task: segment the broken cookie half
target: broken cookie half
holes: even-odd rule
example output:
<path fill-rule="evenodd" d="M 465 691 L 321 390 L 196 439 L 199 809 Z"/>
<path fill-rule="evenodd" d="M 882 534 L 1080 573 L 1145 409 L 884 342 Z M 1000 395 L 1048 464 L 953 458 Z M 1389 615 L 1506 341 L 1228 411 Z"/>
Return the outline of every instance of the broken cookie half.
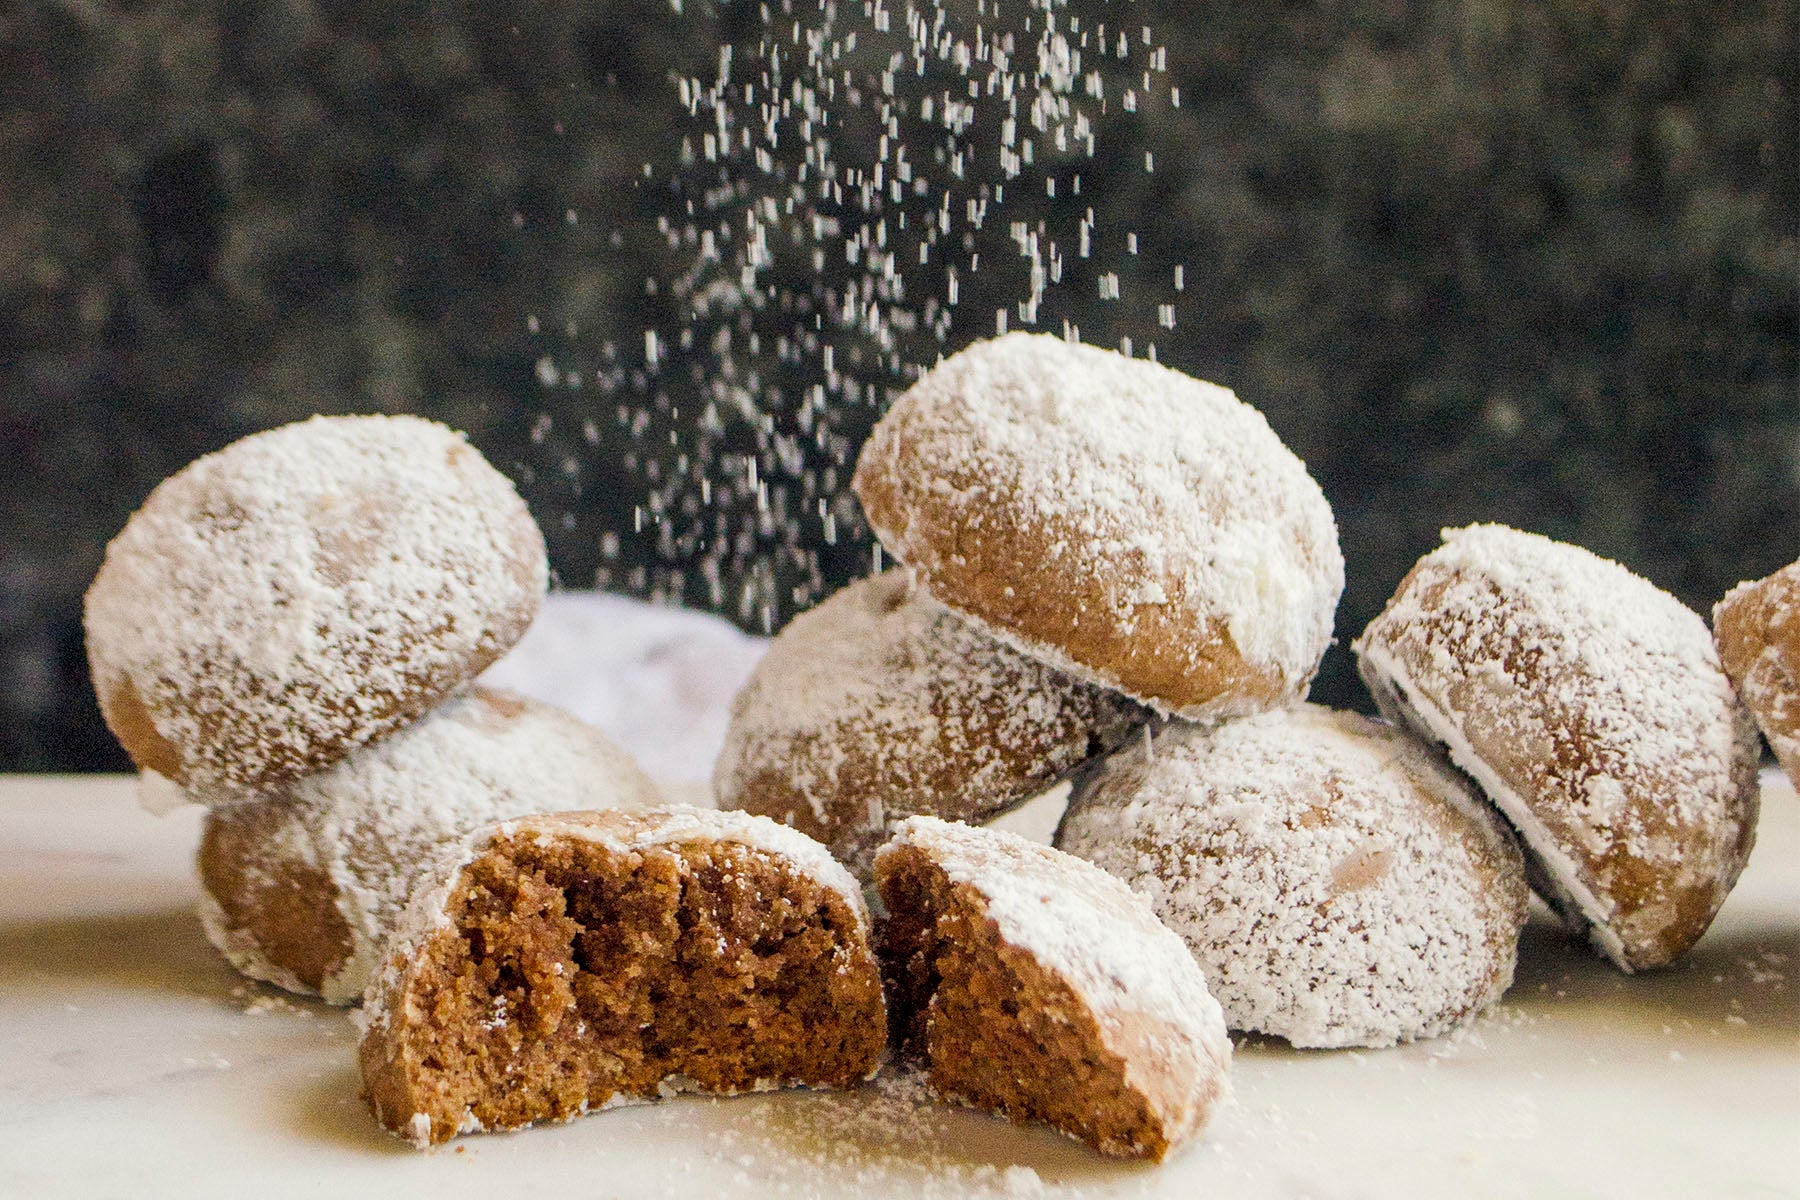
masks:
<path fill-rule="evenodd" d="M 796 1085 L 845 1087 L 874 1075 L 885 1050 L 886 1024 L 880 972 L 870 948 L 868 915 L 857 883 L 819 844 L 775 822 L 741 813 L 675 808 L 652 813 L 590 812 L 537 816 L 490 826 L 469 837 L 440 868 L 439 881 L 416 892 L 383 967 L 369 989 L 360 1055 L 365 1094 L 383 1126 L 422 1147 L 468 1132 L 510 1129 L 682 1091 L 730 1094 Z"/>
<path fill-rule="evenodd" d="M 932 1094 L 1025 1121 L 1042 1122 L 1107 1154 L 1160 1159 L 1201 1129 L 1228 1091 L 1229 1043 L 1223 1016 L 1184 942 L 1159 922 L 1148 903 L 1111 876 L 1071 855 L 994 830 L 916 817 L 904 821 L 876 859 L 875 875 L 887 916 L 880 942 L 897 1034 L 907 1055 L 923 1060 Z"/>

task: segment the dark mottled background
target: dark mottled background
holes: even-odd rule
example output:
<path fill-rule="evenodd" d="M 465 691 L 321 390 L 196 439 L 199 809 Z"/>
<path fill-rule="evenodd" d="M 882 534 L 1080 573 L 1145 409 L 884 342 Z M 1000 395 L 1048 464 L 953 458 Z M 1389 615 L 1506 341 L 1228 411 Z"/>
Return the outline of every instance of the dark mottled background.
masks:
<path fill-rule="evenodd" d="M 1182 107 L 1112 114 L 1103 145 L 1141 145 L 1157 154 L 1155 174 L 1092 163 L 1085 197 L 1104 226 L 1144 230 L 1142 259 L 1127 265 L 1122 300 L 1080 314 L 1084 336 L 1115 344 L 1120 333 L 1153 327 L 1152 287 L 1134 288 L 1128 272 L 1189 263 L 1181 322 L 1157 339 L 1162 360 L 1237 388 L 1308 461 L 1338 510 L 1350 576 L 1339 636 L 1353 635 L 1438 528 L 1498 519 L 1580 542 L 1624 561 L 1695 606 L 1800 555 L 1800 398 L 1796 394 L 1796 5 L 1445 1 L 1325 5 L 1077 2 L 1075 8 L 1155 27 Z M 15 0 L 0 7 L 0 768 L 46 770 L 123 764 L 101 727 L 86 682 L 78 601 L 107 539 L 160 477 L 242 434 L 316 411 L 424 411 L 463 428 L 521 482 L 548 534 L 564 582 L 656 591 L 670 554 L 632 533 L 646 454 L 592 391 L 544 387 L 535 366 L 595 359 L 671 299 L 643 287 L 666 274 L 667 245 L 642 233 L 670 208 L 668 186 L 644 183 L 645 162 L 668 160 L 686 117 L 674 101 L 673 73 L 702 73 L 731 39 L 755 44 L 756 4 L 541 0 L 534 4 Z M 819 561 L 829 584 L 863 568 L 867 547 L 852 538 Z M 977 293 L 950 341 L 991 332 L 991 306 Z M 1354 688 L 1335 650 L 1321 691 L 1354 702 Z"/>

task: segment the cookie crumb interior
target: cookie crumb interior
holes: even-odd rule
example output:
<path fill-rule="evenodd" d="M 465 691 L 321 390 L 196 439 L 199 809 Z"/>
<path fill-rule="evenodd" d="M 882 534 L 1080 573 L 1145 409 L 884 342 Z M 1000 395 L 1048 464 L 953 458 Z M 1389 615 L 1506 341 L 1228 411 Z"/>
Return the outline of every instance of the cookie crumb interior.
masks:
<path fill-rule="evenodd" d="M 424 1113 L 433 1143 L 476 1128 L 511 1128 L 678 1089 L 731 1093 L 795 1083 L 837 1087 L 861 1080 L 873 1071 L 885 1045 L 880 986 L 856 916 L 839 893 L 758 850 L 725 841 L 623 850 L 584 839 L 500 834 L 463 872 L 449 900 L 449 926 L 428 942 L 385 1026 L 373 1027 L 363 1046 L 365 1087 L 384 1125 L 409 1134 Z"/>
<path fill-rule="evenodd" d="M 953 882 L 921 850 L 903 846 L 886 854 L 877 870 L 884 904 L 891 914 L 883 927 L 881 955 L 889 978 L 893 1035 L 907 1057 L 924 1061 L 933 1094 L 1003 1114 L 1015 1122 L 1042 1122 L 1109 1154 L 1162 1159 L 1170 1146 L 1161 1124 L 1141 1094 L 1125 1085 L 1123 1059 L 1103 1049 L 1095 1017 L 1068 984 L 1045 970 L 1030 953 L 1003 940 L 974 888 Z"/>

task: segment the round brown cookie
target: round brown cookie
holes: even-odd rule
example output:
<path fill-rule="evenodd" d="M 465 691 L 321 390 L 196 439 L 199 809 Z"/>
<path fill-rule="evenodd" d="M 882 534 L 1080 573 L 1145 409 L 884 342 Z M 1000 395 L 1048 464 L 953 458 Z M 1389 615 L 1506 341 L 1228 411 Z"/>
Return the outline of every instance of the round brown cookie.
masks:
<path fill-rule="evenodd" d="M 1161 918 L 1187 941 L 1233 1029 L 1273 1034 L 1301 1047 L 1381 1046 L 1438 1035 L 1494 1002 L 1511 983 L 1528 894 L 1519 849 L 1490 809 L 1430 753 L 1378 722 L 1309 705 L 1206 727 L 1171 725 L 1145 746 L 1130 746 L 1111 757 L 1078 790 L 1058 831 L 1057 844 L 1109 871 L 1150 899 Z"/>
<path fill-rule="evenodd" d="M 727 1094 L 795 1085 L 845 1087 L 874 1075 L 886 1047 L 885 1005 L 861 888 L 821 845 L 772 821 L 744 813 L 673 809 L 649 813 L 572 813 L 528 818 L 483 829 L 446 855 L 410 903 L 384 966 L 371 986 L 360 1056 L 364 1091 L 382 1126 L 422 1147 L 463 1133 L 515 1128 L 687 1090 Z"/>
<path fill-rule="evenodd" d="M 345 1005 L 360 1000 L 421 863 L 444 841 L 496 820 L 573 809 L 646 809 L 661 802 L 656 789 L 628 754 L 597 731 L 563 711 L 516 695 L 479 688 L 450 700 L 414 724 L 320 772 L 252 801 L 210 808 L 198 856 L 203 922 L 210 939 L 244 974 Z"/>
<path fill-rule="evenodd" d="M 1124 739 L 1149 714 L 1120 695 L 1074 680 L 992 638 L 924 595 L 904 568 L 852 584 L 784 627 L 737 698 L 714 777 L 719 806 L 774 817 L 825 843 L 861 877 L 892 824 L 916 813 L 973 821 L 993 816 L 1042 791 L 1066 772 Z"/>
<path fill-rule="evenodd" d="M 886 917 L 879 949 L 894 990 L 893 1015 L 908 1050 L 925 1061 L 928 1087 L 937 1095 L 1026 1121 L 1041 1121 L 1108 1154 L 1160 1159 L 1199 1131 L 1229 1091 L 1230 1046 L 1223 1017 L 1192 955 L 1143 900 L 1116 880 L 1079 859 L 1006 832 L 918 817 L 903 822 L 874 864 Z"/>
<path fill-rule="evenodd" d="M 1025 650 L 1077 676 L 1124 692 L 1166 713 L 1207 719 L 1287 704 L 1303 696 L 1328 644 L 1344 573 L 1333 517 L 1320 489 L 1259 414 L 1227 390 L 1144 361 L 1042 335 L 1015 334 L 976 344 L 928 371 L 879 422 L 861 451 L 853 484 L 872 526 L 888 550 L 915 570 L 931 595 Z"/>
<path fill-rule="evenodd" d="M 85 601 L 87 648 L 94 684 L 106 721 L 139 766 L 170 778 L 203 803 L 239 800 L 329 766 L 353 749 L 396 729 L 468 682 L 516 641 L 536 614 L 548 575 L 542 536 L 510 482 L 487 464 L 459 433 L 415 417 L 320 417 L 252 436 L 196 461 L 158 486 L 110 545 Z"/>
<path fill-rule="evenodd" d="M 1715 606 L 1713 614 L 1715 637 L 1722 663 L 1763 732 L 1791 781 L 1800 789 L 1800 562 L 1793 563 L 1762 579 L 1737 585 Z"/>
<path fill-rule="evenodd" d="M 1475 780 L 1522 837 L 1535 889 L 1615 964 L 1628 972 L 1669 963 L 1699 940 L 1738 877 L 1752 844 L 1759 803 L 1754 725 L 1735 696 L 1702 618 L 1642 578 L 1581 548 L 1495 524 L 1444 532 L 1445 544 L 1420 560 L 1355 645 L 1361 672 L 1385 713 L 1445 747 L 1452 761 Z"/>

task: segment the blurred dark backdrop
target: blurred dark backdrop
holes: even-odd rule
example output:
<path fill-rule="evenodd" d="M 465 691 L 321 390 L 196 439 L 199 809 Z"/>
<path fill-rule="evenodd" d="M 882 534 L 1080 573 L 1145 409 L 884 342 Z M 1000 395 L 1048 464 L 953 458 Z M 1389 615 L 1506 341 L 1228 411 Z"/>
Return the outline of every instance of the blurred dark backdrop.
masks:
<path fill-rule="evenodd" d="M 616 410 L 652 386 L 666 418 L 702 369 L 652 383 L 613 368 L 652 310 L 683 303 L 644 286 L 678 269 L 655 226 L 698 181 L 663 171 L 690 122 L 671 80 L 710 73 L 725 42 L 753 47 L 765 29 L 758 4 L 542 0 L 534 5 L 12 0 L 0 12 L 0 769 L 37 770 L 123 767 L 93 708 L 80 644 L 79 601 L 107 540 L 160 477 L 239 436 L 316 411 L 419 411 L 459 426 L 520 483 L 547 531 L 560 579 L 718 607 L 754 628 L 866 568 L 868 547 L 851 513 L 836 545 L 812 544 L 763 584 L 767 615 L 733 577 L 696 585 L 693 543 L 637 526 L 646 484 L 680 468 Z M 1151 150 L 1087 165 L 1084 195 L 1102 229 L 1142 231 L 1117 301 L 1078 312 L 1084 338 L 1106 345 L 1151 329 L 1168 261 L 1188 264 L 1180 323 L 1156 335 L 1160 360 L 1237 388 L 1310 464 L 1337 510 L 1350 574 L 1338 635 L 1354 636 L 1441 526 L 1492 518 L 1575 541 L 1627 563 L 1702 611 L 1731 584 L 1800 555 L 1800 396 L 1796 396 L 1798 167 L 1796 5 L 1364 0 L 1334 6 L 1075 2 L 1095 19 L 1153 26 L 1182 105 L 1109 112 L 1101 146 Z M 945 335 L 952 346 L 993 331 L 979 288 Z M 1334 649 L 1319 695 L 1357 702 L 1345 655 Z M 880 405 L 872 403 L 840 429 L 846 456 Z"/>

